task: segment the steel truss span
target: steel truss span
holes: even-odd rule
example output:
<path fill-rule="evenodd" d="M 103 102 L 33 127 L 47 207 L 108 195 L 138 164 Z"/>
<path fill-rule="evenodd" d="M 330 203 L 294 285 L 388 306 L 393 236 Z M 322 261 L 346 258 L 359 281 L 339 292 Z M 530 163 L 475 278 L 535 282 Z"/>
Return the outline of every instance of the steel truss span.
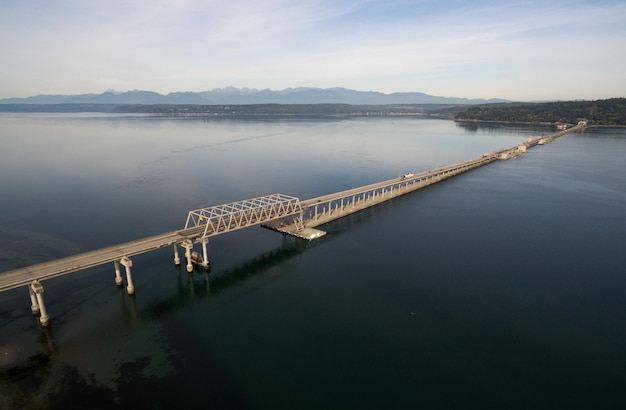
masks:
<path fill-rule="evenodd" d="M 204 227 L 203 237 L 211 236 L 284 217 L 303 212 L 300 200 L 296 197 L 280 194 L 271 195 L 190 211 L 188 214 L 185 229 Z"/>

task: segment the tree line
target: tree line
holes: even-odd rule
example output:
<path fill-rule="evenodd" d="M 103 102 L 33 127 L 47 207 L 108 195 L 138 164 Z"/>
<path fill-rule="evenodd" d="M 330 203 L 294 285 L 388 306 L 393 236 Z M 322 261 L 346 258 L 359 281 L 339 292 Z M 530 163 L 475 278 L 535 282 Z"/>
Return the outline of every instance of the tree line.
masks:
<path fill-rule="evenodd" d="M 570 124 L 575 124 L 582 119 L 586 119 L 590 125 L 626 126 L 626 97 L 591 101 L 571 101 L 540 103 L 504 103 L 475 105 L 443 104 L 352 105 L 348 104 L 269 104 L 223 105 L 164 104 L 144 105 L 136 104 L 128 105 L 106 104 L 0 104 L 0 112 L 96 112 L 119 113 L 137 113 L 176 116 L 225 117 L 260 116 L 329 116 L 338 117 L 361 116 L 432 116 L 440 118 L 450 118 L 461 121 L 511 122 L 518 123 L 554 123 L 562 120 Z"/>
<path fill-rule="evenodd" d="M 451 105 L 429 104 L 367 105 L 354 105 L 338 103 L 298 104 L 272 104 L 242 104 L 202 105 L 184 104 L 124 105 L 115 107 L 113 111 L 123 113 L 141 113 L 180 116 L 311 116 L 371 116 L 424 115 L 429 113 L 433 110 L 440 109 Z"/>
<path fill-rule="evenodd" d="M 573 101 L 538 103 L 509 103 L 473 106 L 453 116 L 457 120 L 530 123 L 554 123 L 562 120 L 573 125 L 584 119 L 588 120 L 588 125 L 626 126 L 626 98 L 613 98 L 604 100 L 584 101 Z"/>

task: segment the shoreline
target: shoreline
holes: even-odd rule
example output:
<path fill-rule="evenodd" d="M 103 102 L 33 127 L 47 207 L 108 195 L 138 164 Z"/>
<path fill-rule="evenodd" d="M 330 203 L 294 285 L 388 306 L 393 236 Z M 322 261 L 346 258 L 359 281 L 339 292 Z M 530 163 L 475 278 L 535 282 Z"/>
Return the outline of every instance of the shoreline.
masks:
<path fill-rule="evenodd" d="M 504 121 L 481 120 L 469 119 L 462 119 L 452 118 L 451 120 L 455 122 L 463 123 L 484 124 L 490 124 L 513 125 L 526 125 L 524 126 L 541 125 L 548 126 L 555 125 L 555 122 L 526 122 Z M 591 125 L 587 125 L 586 128 L 626 128 L 626 125 L 620 125 L 616 124 L 612 125 L 606 124 L 593 124 Z M 573 125 L 571 128 L 576 125 Z"/>
<path fill-rule="evenodd" d="M 111 104 L 0 104 L 0 113 L 15 114 L 85 114 L 89 113 L 143 115 L 182 118 L 223 119 L 250 119 L 254 118 L 275 119 L 324 118 L 426 118 L 451 120 L 457 123 L 476 124 L 490 124 L 532 126 L 554 126 L 557 122 L 541 121 L 536 122 L 526 121 L 510 121 L 463 118 L 456 118 L 453 113 L 435 112 L 429 111 L 430 107 L 420 105 L 392 106 L 354 106 L 347 104 L 316 104 L 292 105 L 286 109 L 280 104 L 236 105 L 231 106 L 219 105 L 185 106 L 142 105 L 132 106 L 122 106 Z M 626 124 L 587 124 L 588 128 L 595 127 L 626 128 Z M 199 107 L 205 108 L 199 111 Z"/>

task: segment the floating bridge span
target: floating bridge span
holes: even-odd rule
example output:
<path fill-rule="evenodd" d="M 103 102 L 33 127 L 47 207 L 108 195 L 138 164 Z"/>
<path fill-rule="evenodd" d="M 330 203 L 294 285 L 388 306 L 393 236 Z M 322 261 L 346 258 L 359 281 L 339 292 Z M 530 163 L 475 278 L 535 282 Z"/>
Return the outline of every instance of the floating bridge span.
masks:
<path fill-rule="evenodd" d="M 6 272 L 0 273 L 0 292 L 26 285 L 30 296 L 32 313 L 40 315 L 40 323 L 45 326 L 49 320 L 44 306 L 42 281 L 100 265 L 113 262 L 115 271 L 115 282 L 120 287 L 123 283 L 120 265 L 124 267 L 128 294 L 135 294 L 131 273 L 132 261 L 130 257 L 168 246 L 173 246 L 175 265 L 181 265 L 178 246 L 185 249 L 184 255 L 187 271 L 192 272 L 194 263 L 208 269 L 207 246 L 210 237 L 251 226 L 258 225 L 307 240 L 318 238 L 326 233 L 316 227 L 380 203 L 436 183 L 500 159 L 508 159 L 523 154 L 527 148 L 548 143 L 568 132 L 585 128 L 584 123 L 572 128 L 542 137 L 531 138 L 515 147 L 495 151 L 465 162 L 421 172 L 407 174 L 401 177 L 301 201 L 296 197 L 280 194 L 276 194 L 190 211 L 183 229 L 152 236 Z M 202 244 L 202 254 L 192 251 L 195 243 Z"/>
<path fill-rule="evenodd" d="M 299 216 L 292 219 L 284 218 L 263 223 L 264 227 L 308 240 L 315 239 L 326 233 L 314 228 L 380 203 L 414 191 L 497 160 L 501 150 L 460 164 L 456 164 L 418 173 L 405 175 L 401 177 L 306 200 L 301 202 L 302 210 Z"/>

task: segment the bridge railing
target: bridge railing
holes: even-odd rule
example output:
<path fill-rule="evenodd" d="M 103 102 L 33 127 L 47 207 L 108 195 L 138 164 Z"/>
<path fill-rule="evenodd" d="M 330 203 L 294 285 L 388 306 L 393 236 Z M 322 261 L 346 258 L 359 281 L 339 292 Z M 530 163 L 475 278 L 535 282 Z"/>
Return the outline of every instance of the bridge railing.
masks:
<path fill-rule="evenodd" d="M 303 211 L 297 223 L 301 228 L 308 227 L 313 227 L 342 216 L 347 212 L 364 208 L 371 205 L 424 187 L 467 171 L 496 160 L 497 156 L 492 154 L 461 163 L 413 174 L 408 174 L 402 177 L 336 193 L 302 202 Z"/>

